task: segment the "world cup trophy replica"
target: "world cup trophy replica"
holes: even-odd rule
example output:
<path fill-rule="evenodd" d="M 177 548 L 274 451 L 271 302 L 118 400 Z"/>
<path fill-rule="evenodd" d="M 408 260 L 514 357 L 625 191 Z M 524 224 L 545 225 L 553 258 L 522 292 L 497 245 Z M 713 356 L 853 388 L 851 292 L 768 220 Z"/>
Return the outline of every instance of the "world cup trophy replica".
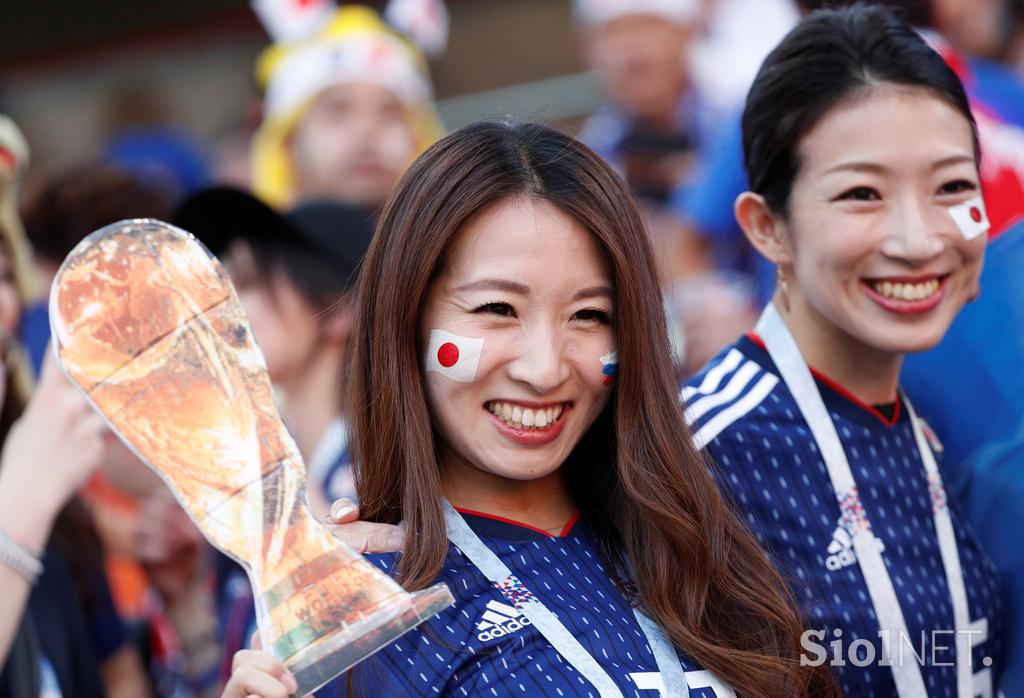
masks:
<path fill-rule="evenodd" d="M 278 415 L 266 367 L 232 285 L 218 261 L 190 234 L 160 221 L 143 219 L 116 223 L 91 234 L 70 253 L 55 277 L 50 302 L 51 325 L 59 363 L 119 436 L 144 461 L 157 471 L 208 539 L 244 566 L 252 583 L 262 646 L 286 663 L 298 682 L 298 696 L 312 691 L 454 602 L 443 583 L 412 594 L 334 537 L 311 513 L 305 504 L 305 468 L 295 444 Z"/>

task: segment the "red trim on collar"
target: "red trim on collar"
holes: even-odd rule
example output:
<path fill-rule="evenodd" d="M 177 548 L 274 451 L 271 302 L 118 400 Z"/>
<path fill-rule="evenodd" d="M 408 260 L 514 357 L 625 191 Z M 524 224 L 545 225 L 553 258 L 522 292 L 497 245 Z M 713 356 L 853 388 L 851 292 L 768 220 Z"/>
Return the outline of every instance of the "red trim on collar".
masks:
<path fill-rule="evenodd" d="M 558 538 L 567 536 L 577 522 L 580 514 L 578 510 L 575 512 L 557 536 L 550 533 L 544 530 L 522 522 L 499 516 L 482 512 L 466 509 L 459 507 L 454 507 L 456 511 L 469 515 L 493 520 L 527 529 L 551 538 Z"/>
<path fill-rule="evenodd" d="M 874 407 L 862 401 L 838 383 L 823 374 L 812 367 L 809 368 L 814 378 L 827 386 L 841 396 L 872 415 L 886 426 L 891 427 L 898 423 L 901 415 L 901 402 L 897 396 L 891 420 Z M 745 336 L 767 352 L 767 348 L 763 341 L 755 332 L 751 331 Z"/>
<path fill-rule="evenodd" d="M 560 532 L 558 537 L 564 537 L 568 536 L 580 517 L 580 512 L 577 510 L 572 516 Z"/>

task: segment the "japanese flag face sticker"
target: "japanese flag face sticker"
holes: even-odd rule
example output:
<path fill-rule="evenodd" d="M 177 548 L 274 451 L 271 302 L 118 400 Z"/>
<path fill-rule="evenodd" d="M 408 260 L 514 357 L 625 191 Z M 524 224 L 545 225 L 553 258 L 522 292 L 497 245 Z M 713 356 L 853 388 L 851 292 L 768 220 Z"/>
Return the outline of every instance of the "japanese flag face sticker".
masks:
<path fill-rule="evenodd" d="M 610 351 L 599 358 L 602 365 L 602 372 L 604 376 L 603 381 L 604 385 L 611 385 L 616 381 L 618 370 L 618 356 L 617 351 Z"/>
<path fill-rule="evenodd" d="M 990 227 L 982 198 L 978 196 L 955 206 L 949 207 L 948 209 L 964 238 L 969 241 L 987 232 Z"/>
<path fill-rule="evenodd" d="M 425 371 L 438 373 L 453 381 L 468 383 L 475 380 L 484 339 L 480 338 L 470 338 L 457 335 L 443 330 L 433 329 L 430 334 L 425 360 Z"/>

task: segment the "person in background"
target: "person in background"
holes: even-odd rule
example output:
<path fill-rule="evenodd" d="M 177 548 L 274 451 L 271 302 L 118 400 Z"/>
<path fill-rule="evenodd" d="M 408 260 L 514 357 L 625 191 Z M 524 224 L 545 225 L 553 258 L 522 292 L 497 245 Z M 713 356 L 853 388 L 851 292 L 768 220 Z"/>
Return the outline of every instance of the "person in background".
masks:
<path fill-rule="evenodd" d="M 265 89 L 265 115 L 254 139 L 252 159 L 252 186 L 254 193 L 275 208 L 288 209 L 309 200 L 335 200 L 375 210 L 380 207 L 409 163 L 442 133 L 432 101 L 432 87 L 425 60 L 414 46 L 383 24 L 372 8 L 349 4 L 338 10 L 332 20 L 310 38 L 272 45 L 257 60 L 257 79 Z"/>
<path fill-rule="evenodd" d="M 307 465 L 310 503 L 315 513 L 323 519 L 332 500 L 355 496 L 339 389 L 345 352 L 352 325 L 352 294 L 359 267 L 374 232 L 369 210 L 332 201 L 308 202 L 282 215 L 245 192 L 228 187 L 216 187 L 197 194 L 184 202 L 174 217 L 175 223 L 200 238 L 225 264 L 267 364 L 270 379 L 280 390 L 285 421 Z"/>
<path fill-rule="evenodd" d="M 340 388 L 345 353 L 352 328 L 353 288 L 360 264 L 373 234 L 370 211 L 336 202 L 308 202 L 282 216 L 250 194 L 228 187 L 215 187 L 188 198 L 175 214 L 174 223 L 197 236 L 225 264 L 266 362 L 271 381 L 279 388 L 284 419 L 307 466 L 307 495 L 309 505 L 318 518 L 325 518 L 334 499 L 355 497 L 347 424 L 342 414 Z M 243 569 L 226 555 L 216 554 L 215 593 L 221 651 L 220 678 L 226 682 L 234 653 L 244 647 L 255 630 L 256 616 L 250 583 Z"/>
<path fill-rule="evenodd" d="M 642 202 L 658 205 L 664 202 L 669 191 L 687 174 L 694 150 L 700 141 L 694 96 L 687 71 L 687 49 L 699 20 L 700 0 L 628 0 L 624 2 L 608 2 L 601 0 L 577 0 L 574 9 L 587 60 L 597 76 L 609 101 L 584 122 L 577 137 L 606 159 L 624 178 Z"/>
<path fill-rule="evenodd" d="M 714 352 L 706 349 L 698 327 L 748 329 L 754 320 L 746 280 L 718 272 L 720 267 L 704 241 L 682 229 L 666 208 L 672 191 L 690 182 L 695 162 L 710 140 L 711 125 L 701 120 L 701 95 L 694 91 L 689 70 L 689 55 L 704 16 L 700 0 L 627 0 L 619 3 L 602 0 L 576 0 L 574 9 L 588 63 L 594 69 L 609 101 L 586 120 L 577 136 L 611 164 L 625 179 L 641 202 L 648 233 L 655 248 L 677 347 L 685 370 L 694 371 Z M 715 350 L 735 335 L 727 329 L 727 339 L 712 343 Z"/>
<path fill-rule="evenodd" d="M 49 347 L 50 332 L 48 310 L 50 286 L 57 270 L 69 252 L 86 236 L 104 226 L 123 219 L 152 217 L 165 219 L 173 209 L 174 191 L 143 180 L 124 168 L 104 163 L 90 163 L 72 166 L 45 179 L 26 195 L 21 211 L 25 231 L 32 248 L 39 293 L 28 296 L 32 303 L 26 308 L 22 326 L 22 339 L 37 372 Z"/>
<path fill-rule="evenodd" d="M 90 473 L 99 466 L 107 449 L 106 425 L 71 384 L 61 375 L 50 355 L 31 400 L 32 370 L 17 338 L 22 307 L 31 292 L 33 273 L 28 245 L 11 202 L 27 163 L 28 149 L 18 129 L 8 118 L 0 117 L 0 424 L 0 546 L 3 565 L 0 569 L 0 663 L 0 696 L 16 698 L 59 695 L 67 698 L 105 695 L 121 698 L 151 694 L 138 652 L 132 646 L 112 600 L 103 570 L 101 546 L 87 510 L 75 496 Z"/>
<path fill-rule="evenodd" d="M 161 695 L 178 690 L 203 692 L 219 665 L 212 600 L 205 609 L 202 604 L 202 569 L 209 580 L 209 560 L 202 539 L 159 478 L 117 439 L 112 440 L 102 467 L 86 482 L 81 499 L 93 518 L 104 549 L 103 561 L 118 612 L 127 621 L 131 637 L 143 652 L 152 681 Z M 169 218 L 175 191 L 156 184 L 164 180 L 144 180 L 121 168 L 101 163 L 77 165 L 50 178 L 27 196 L 24 208 L 25 230 L 35 250 L 34 260 L 43 291 L 24 314 L 21 334 L 37 366 L 49 349 L 48 291 L 54 275 L 68 253 L 87 235 L 109 224 L 128 218 Z"/>
<path fill-rule="evenodd" d="M 194 137 L 176 122 L 174 106 L 165 95 L 151 83 L 134 82 L 119 85 L 108 95 L 103 116 L 106 138 L 102 156 L 104 163 L 131 174 L 134 178 L 153 188 L 169 192 L 173 200 L 177 201 L 206 185 L 209 179 L 209 168 L 206 156 Z"/>

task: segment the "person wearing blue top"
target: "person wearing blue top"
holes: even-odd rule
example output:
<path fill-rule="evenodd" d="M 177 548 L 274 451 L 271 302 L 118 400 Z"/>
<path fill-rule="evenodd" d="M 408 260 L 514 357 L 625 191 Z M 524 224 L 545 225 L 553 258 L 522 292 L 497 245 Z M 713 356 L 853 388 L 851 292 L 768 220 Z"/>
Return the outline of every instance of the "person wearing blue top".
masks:
<path fill-rule="evenodd" d="M 384 211 L 362 271 L 346 385 L 360 510 L 368 521 L 406 525 L 402 552 L 369 558 L 412 590 L 445 581 L 455 604 L 349 671 L 330 689 L 359 695 L 702 696 L 837 696 L 828 667 L 800 666 L 800 619 L 783 582 L 741 522 L 724 503 L 704 462 L 691 443 L 677 402 L 667 333 L 651 251 L 635 204 L 623 183 L 597 155 L 570 137 L 543 126 L 485 122 L 464 128 L 434 145 L 412 165 Z M 224 696 L 282 696 L 296 685 L 281 660 L 256 649 L 238 652 Z"/>
<path fill-rule="evenodd" d="M 1024 228 L 1023 220 L 989 244 L 981 280 L 982 293 L 977 301 L 963 309 L 940 344 L 932 350 L 908 358 L 900 378 L 910 398 L 934 430 L 943 448 L 943 472 L 952 496 L 963 505 L 979 539 L 993 558 L 1004 584 L 1003 603 L 1007 619 L 1006 658 L 1003 688 L 1007 696 L 1024 694 L 1024 564 L 1019 537 L 1024 518 L 1020 503 L 1024 490 L 1024 472 L 1019 466 L 1024 438 L 1024 418 L 1019 407 L 1024 399 L 1024 381 L 1020 380 L 1020 359 L 1024 352 L 1024 336 L 1016 329 L 1024 325 Z"/>
<path fill-rule="evenodd" d="M 903 355 L 937 345 L 963 305 L 977 295 L 988 226 L 980 193 L 979 154 L 975 126 L 963 87 L 955 74 L 911 28 L 885 9 L 859 5 L 812 14 L 768 56 L 749 94 L 743 118 L 744 151 L 751 189 L 737 200 L 736 217 L 753 245 L 779 267 L 776 292 L 753 333 L 724 351 L 684 387 L 681 395 L 695 440 L 716 463 L 719 483 L 742 512 L 802 602 L 806 625 L 803 661 L 831 665 L 847 696 L 993 696 L 999 684 L 1003 622 L 996 571 L 945 488 L 932 433 L 898 386 Z"/>

